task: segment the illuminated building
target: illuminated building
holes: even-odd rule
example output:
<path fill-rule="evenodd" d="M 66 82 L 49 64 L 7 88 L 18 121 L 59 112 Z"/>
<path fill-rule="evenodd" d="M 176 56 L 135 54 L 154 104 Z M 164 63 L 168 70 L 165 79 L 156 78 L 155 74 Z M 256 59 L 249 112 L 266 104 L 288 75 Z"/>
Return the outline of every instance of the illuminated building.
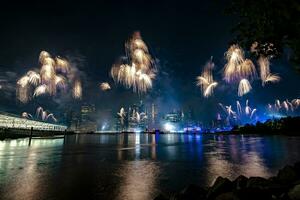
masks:
<path fill-rule="evenodd" d="M 148 114 L 146 106 L 143 103 L 141 100 L 139 104 L 134 104 L 129 107 L 128 110 L 124 110 L 125 114 L 121 117 L 120 115 L 116 115 L 115 128 L 115 130 L 120 131 L 144 131 L 149 129 L 149 122 L 151 122 L 151 116 Z"/>
<path fill-rule="evenodd" d="M 34 120 L 25 118 L 22 118 L 18 116 L 6 113 L 2 113 L 1 111 L 0 116 L 0 127 L 3 128 L 8 128 L 25 129 L 29 129 L 33 128 L 35 130 L 61 131 L 65 131 L 67 128 L 67 126 L 55 124 L 44 122 Z"/>
<path fill-rule="evenodd" d="M 171 132 L 177 132 L 181 130 L 183 126 L 184 115 L 183 112 L 174 110 L 173 112 L 168 113 L 164 115 L 162 122 L 162 126 L 161 126 L 164 131 Z"/>
<path fill-rule="evenodd" d="M 78 127 L 79 132 L 95 132 L 97 128 L 97 125 L 95 117 L 96 112 L 95 105 L 91 104 L 85 104 L 81 106 L 80 114 L 81 120 L 80 119 L 80 124 L 79 129 Z"/>

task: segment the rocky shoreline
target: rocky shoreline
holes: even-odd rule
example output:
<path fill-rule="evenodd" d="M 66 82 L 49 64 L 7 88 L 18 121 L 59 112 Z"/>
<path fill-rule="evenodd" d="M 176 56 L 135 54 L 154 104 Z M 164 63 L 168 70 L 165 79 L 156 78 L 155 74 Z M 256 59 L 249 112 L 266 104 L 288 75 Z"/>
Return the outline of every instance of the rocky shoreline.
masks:
<path fill-rule="evenodd" d="M 298 162 L 293 165 L 288 165 L 281 169 L 276 176 L 266 179 L 262 177 L 250 177 L 248 178 L 242 175 L 237 178 L 233 181 L 230 181 L 228 178 L 220 177 L 217 178 L 212 186 L 205 188 L 194 185 L 193 184 L 188 186 L 181 191 L 171 194 L 160 194 L 153 200 L 215 200 L 258 200 L 300 200 L 300 162 Z"/>

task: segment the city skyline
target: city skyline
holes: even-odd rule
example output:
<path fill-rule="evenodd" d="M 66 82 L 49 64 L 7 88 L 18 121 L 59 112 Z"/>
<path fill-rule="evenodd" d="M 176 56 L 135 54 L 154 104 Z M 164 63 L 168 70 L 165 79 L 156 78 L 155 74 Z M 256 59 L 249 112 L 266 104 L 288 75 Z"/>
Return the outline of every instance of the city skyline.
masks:
<path fill-rule="evenodd" d="M 23 19 L 16 16 L 8 18 L 8 22 L 2 22 L 3 27 L 8 27 L 15 22 L 23 23 L 24 34 L 19 38 L 14 35 L 16 29 L 7 29 L 2 34 L 3 49 L 0 56 L 1 76 L 1 93 L 3 97 L 0 102 L 1 110 L 20 114 L 24 112 L 32 113 L 40 106 L 58 116 L 71 105 L 78 109 L 84 103 L 95 104 L 99 119 L 104 111 L 108 108 L 116 112 L 122 107 L 130 105 L 141 100 L 149 104 L 153 103 L 162 108 L 160 112 L 167 113 L 175 108 L 185 110 L 194 109 L 198 120 L 205 121 L 212 121 L 217 114 L 223 112 L 217 104 L 231 105 L 236 104 L 237 100 L 245 102 L 248 98 L 251 106 L 262 112 L 268 104 L 274 102 L 277 98 L 281 101 L 297 99 L 299 94 L 295 86 L 300 82 L 296 73 L 285 57 L 278 59 L 271 60 L 271 71 L 280 75 L 281 79 L 279 83 L 261 86 L 257 79 L 252 82 L 253 91 L 240 98 L 236 91 L 237 87 L 224 82 L 222 76 L 223 69 L 226 64 L 226 59 L 224 54 L 234 40 L 230 30 L 235 22 L 234 18 L 221 14 L 226 6 L 216 3 L 206 2 L 202 4 L 194 2 L 190 4 L 184 4 L 177 2 L 165 1 L 158 6 L 155 1 L 146 6 L 142 3 L 134 3 L 124 4 L 125 8 L 136 10 L 136 14 L 129 14 L 123 19 L 114 16 L 111 11 L 125 12 L 120 7 L 115 8 L 113 3 L 104 3 L 94 4 L 100 11 L 91 7 L 82 6 L 86 17 L 75 15 L 79 5 L 70 5 L 65 2 L 58 7 L 37 2 L 32 8 L 29 4 L 23 5 L 29 10 L 16 8 L 19 12 L 25 14 Z M 15 89 L 17 80 L 29 70 L 39 68 L 37 59 L 41 50 L 46 50 L 53 56 L 60 56 L 74 62 L 82 80 L 82 99 L 42 97 L 25 104 L 15 102 Z M 141 35 L 149 50 L 158 69 L 152 88 L 146 94 L 136 94 L 132 90 L 115 83 L 109 75 L 110 69 L 117 59 L 124 55 L 124 44 L 132 35 L 136 31 L 140 31 Z M 196 79 L 212 56 L 214 64 L 215 62 L 214 79 L 219 82 L 212 96 L 204 99 L 201 89 L 195 86 Z M 109 82 L 111 90 L 101 91 L 99 84 Z M 59 11 L 59 8 L 66 13 L 66 17 L 59 15 L 53 17 L 52 12 Z M 169 21 L 169 29 L 160 25 Z M 111 23 L 102 20 L 109 16 Z M 243 49 L 248 57 L 249 49 Z M 257 65 L 257 60 L 252 58 L 253 64 Z M 163 21 L 157 20 L 163 16 L 165 17 Z M 156 11 L 157 15 L 152 14 L 152 10 Z M 57 27 L 51 30 L 46 27 Z M 30 24 L 26 24 L 27 20 L 31 20 Z M 142 15 L 143 11 L 149 15 Z M 42 18 L 36 17 L 43 14 Z M 196 16 L 198 20 L 192 20 Z M 7 15 L 6 11 L 2 15 Z"/>

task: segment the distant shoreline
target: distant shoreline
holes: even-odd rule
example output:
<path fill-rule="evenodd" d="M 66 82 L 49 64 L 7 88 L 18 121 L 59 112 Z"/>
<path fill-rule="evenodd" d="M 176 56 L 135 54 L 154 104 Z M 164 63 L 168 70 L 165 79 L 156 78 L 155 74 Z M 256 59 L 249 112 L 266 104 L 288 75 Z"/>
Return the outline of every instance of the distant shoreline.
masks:
<path fill-rule="evenodd" d="M 232 131 L 223 131 L 211 133 L 189 132 L 181 133 L 179 134 L 200 135 L 249 135 L 266 136 L 271 135 L 294 136 L 300 136 L 299 125 L 300 127 L 300 117 L 287 117 L 279 119 L 272 120 L 268 120 L 264 123 L 258 122 L 254 125 L 247 124 L 243 126 L 238 127 L 238 126 L 233 127 Z M 70 131 L 55 131 L 35 130 L 25 129 L 16 129 L 0 128 L 0 140 L 9 139 L 14 139 L 30 137 L 48 137 L 60 135 L 67 135 L 76 134 L 76 132 Z M 129 132 L 95 132 L 77 133 L 80 134 L 92 134 L 96 135 L 107 134 L 137 134 L 134 132 L 127 131 Z M 145 131 L 139 133 L 144 134 L 175 134 L 177 133 L 172 133 L 156 131 Z"/>

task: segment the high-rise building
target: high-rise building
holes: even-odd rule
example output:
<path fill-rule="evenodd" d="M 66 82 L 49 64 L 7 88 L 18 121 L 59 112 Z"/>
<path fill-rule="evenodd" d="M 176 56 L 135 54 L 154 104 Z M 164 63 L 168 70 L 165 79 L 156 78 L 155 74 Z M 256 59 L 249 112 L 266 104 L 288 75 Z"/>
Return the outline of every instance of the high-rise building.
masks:
<path fill-rule="evenodd" d="M 80 114 L 81 118 L 79 130 L 81 132 L 94 132 L 97 130 L 96 115 L 95 117 L 96 112 L 95 105 L 93 104 L 85 104 L 81 106 L 81 109 Z"/>

